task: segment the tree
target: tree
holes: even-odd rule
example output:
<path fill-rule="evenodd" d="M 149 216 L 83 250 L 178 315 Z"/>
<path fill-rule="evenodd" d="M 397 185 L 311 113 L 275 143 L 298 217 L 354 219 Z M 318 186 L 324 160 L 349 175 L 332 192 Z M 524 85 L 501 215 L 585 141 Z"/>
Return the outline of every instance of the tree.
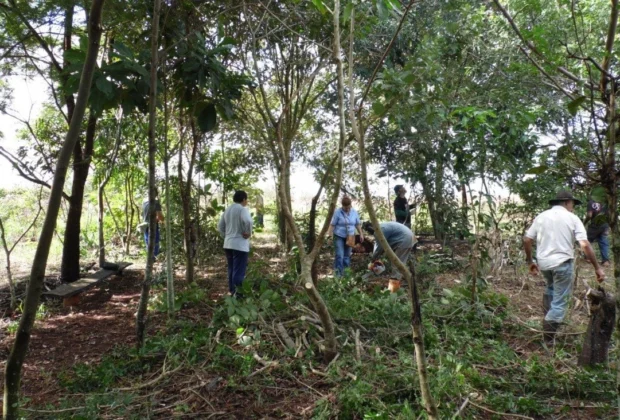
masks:
<path fill-rule="evenodd" d="M 148 303 L 150 288 L 152 280 L 155 240 L 155 233 L 157 228 L 156 209 L 155 205 L 156 193 L 155 177 L 156 133 L 156 121 L 157 75 L 159 63 L 158 55 L 159 43 L 159 25 L 161 4 L 161 0 L 154 0 L 154 8 L 151 26 L 151 57 L 150 80 L 149 107 L 148 146 L 149 209 L 149 222 L 148 227 L 150 234 L 147 249 L 147 260 L 145 273 L 145 277 L 142 287 L 136 318 L 137 347 L 139 351 L 144 346 Z"/>
<path fill-rule="evenodd" d="M 609 222 L 612 233 L 612 250 L 614 258 L 614 273 L 616 289 L 620 291 L 620 227 L 618 223 L 618 169 L 616 159 L 617 127 L 618 119 L 616 97 L 618 93 L 618 75 L 615 44 L 619 12 L 617 0 L 613 0 L 605 7 L 606 1 L 592 0 L 581 2 L 561 2 L 553 6 L 536 2 L 508 2 L 508 8 L 504 7 L 505 2 L 494 0 L 495 10 L 504 20 L 519 41 L 518 49 L 538 71 L 543 82 L 564 96 L 567 111 L 577 119 L 562 144 L 570 150 L 563 150 L 580 169 L 589 184 L 603 186 L 607 197 Z M 620 337 L 620 319 L 616 318 L 616 336 Z M 519 7 L 520 12 L 518 18 L 509 10 L 513 7 Z M 619 364 L 617 390 L 620 399 L 620 368 Z M 616 312 L 620 311 L 620 296 L 616 296 Z"/>
<path fill-rule="evenodd" d="M 56 223 L 66 175 L 71 155 L 80 134 L 82 120 L 86 109 L 101 39 L 101 17 L 103 5 L 103 0 L 93 0 L 88 18 L 88 47 L 81 78 L 76 102 L 69 129 L 58 158 L 46 215 L 33 263 L 25 300 L 23 313 L 12 349 L 6 363 L 3 408 L 4 418 L 12 420 L 18 418 L 19 402 L 19 389 L 22 365 L 27 352 L 32 328 L 39 303 L 49 250 Z"/>

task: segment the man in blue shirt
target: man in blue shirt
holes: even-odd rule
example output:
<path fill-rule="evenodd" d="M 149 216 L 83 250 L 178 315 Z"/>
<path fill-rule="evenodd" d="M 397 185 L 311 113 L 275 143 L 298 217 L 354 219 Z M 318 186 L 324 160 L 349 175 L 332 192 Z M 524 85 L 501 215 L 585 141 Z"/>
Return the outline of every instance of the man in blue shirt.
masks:
<path fill-rule="evenodd" d="M 246 192 L 240 190 L 235 192 L 233 199 L 233 204 L 227 208 L 218 223 L 218 230 L 220 234 L 224 239 L 224 250 L 227 258 L 229 290 L 232 296 L 241 297 L 237 289 L 241 287 L 246 273 L 250 248 L 250 243 L 249 239 L 252 233 L 252 218 L 248 209 L 247 210 L 248 197 Z"/>
<path fill-rule="evenodd" d="M 402 263 L 406 265 L 409 257 L 416 241 L 413 233 L 409 227 L 397 222 L 384 222 L 379 225 L 390 247 L 398 257 Z M 375 239 L 375 245 L 372 257 L 373 261 L 377 260 L 384 252 L 384 250 L 379 242 Z M 396 267 L 392 267 L 391 277 L 400 280 L 402 276 Z M 366 231 L 374 235 L 374 229 L 371 223 L 367 222 L 363 226 Z"/>

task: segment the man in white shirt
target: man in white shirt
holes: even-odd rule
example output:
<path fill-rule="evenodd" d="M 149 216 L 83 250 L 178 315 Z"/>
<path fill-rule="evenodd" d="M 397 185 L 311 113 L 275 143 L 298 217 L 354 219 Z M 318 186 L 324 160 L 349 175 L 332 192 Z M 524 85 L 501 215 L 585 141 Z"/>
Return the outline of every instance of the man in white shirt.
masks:
<path fill-rule="evenodd" d="M 240 190 L 235 192 L 233 199 L 233 204 L 227 208 L 218 223 L 218 230 L 220 234 L 224 239 L 224 248 L 227 260 L 229 290 L 232 296 L 242 297 L 236 288 L 241 288 L 246 272 L 250 248 L 250 244 L 249 239 L 252 232 L 252 218 L 248 209 L 247 210 L 248 197 L 246 192 Z"/>
<path fill-rule="evenodd" d="M 587 239 L 587 234 L 584 226 L 580 219 L 573 213 L 574 206 L 582 203 L 576 199 L 567 191 L 560 191 L 555 198 L 549 201 L 552 208 L 538 215 L 524 237 L 523 242 L 530 273 L 535 276 L 541 271 L 547 283 L 547 287 L 543 296 L 543 308 L 545 315 L 543 323 L 544 339 L 547 344 L 553 344 L 555 334 L 564 318 L 572 295 L 572 291 L 574 272 L 574 242 L 579 242 L 581 248 L 589 260 L 593 264 L 598 281 L 602 282 L 606 278 L 603 269 L 599 266 L 592 247 Z M 532 251 L 534 240 L 536 244 L 536 264 L 532 259 Z"/>

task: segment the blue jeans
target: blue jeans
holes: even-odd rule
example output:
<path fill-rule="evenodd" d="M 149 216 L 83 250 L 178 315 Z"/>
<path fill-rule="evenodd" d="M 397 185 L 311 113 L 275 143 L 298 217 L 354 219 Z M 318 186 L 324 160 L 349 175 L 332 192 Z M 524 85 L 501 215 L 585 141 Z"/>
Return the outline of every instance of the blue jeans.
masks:
<path fill-rule="evenodd" d="M 588 232 L 588 241 L 592 243 L 596 242 L 598 243 L 602 261 L 604 263 L 610 261 L 609 254 L 609 227 L 601 232 L 594 232 L 589 229 Z"/>
<path fill-rule="evenodd" d="M 160 234 L 159 225 L 157 224 L 155 239 L 154 250 L 154 257 L 157 257 L 160 252 Z M 148 229 L 147 229 L 144 234 L 144 239 L 147 247 L 148 247 L 149 239 L 149 233 Z"/>
<path fill-rule="evenodd" d="M 545 320 L 558 323 L 562 322 L 566 314 L 572 295 L 574 268 L 574 260 L 570 259 L 551 270 L 543 270 L 542 273 L 547 283 L 545 294 L 552 296 L 551 307 L 545 316 Z"/>
<path fill-rule="evenodd" d="M 227 259 L 229 292 L 233 295 L 237 294 L 236 287 L 241 287 L 245 276 L 248 263 L 249 252 L 245 252 L 231 249 L 224 249 Z"/>
<path fill-rule="evenodd" d="M 336 277 L 341 277 L 344 273 L 344 269 L 349 267 L 351 259 L 352 248 L 346 245 L 346 238 L 344 238 L 334 235 L 334 244 L 335 252 L 334 269 Z"/>

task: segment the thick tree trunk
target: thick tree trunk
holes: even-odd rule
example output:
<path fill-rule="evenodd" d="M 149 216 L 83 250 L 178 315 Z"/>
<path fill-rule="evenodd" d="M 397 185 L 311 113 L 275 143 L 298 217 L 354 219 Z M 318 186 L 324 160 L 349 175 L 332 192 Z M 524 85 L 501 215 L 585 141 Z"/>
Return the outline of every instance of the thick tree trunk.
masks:
<path fill-rule="evenodd" d="M 71 156 L 80 134 L 82 121 L 86 109 L 94 72 L 101 36 L 101 13 L 104 0 L 92 0 L 89 17 L 88 30 L 89 34 L 87 55 L 81 77 L 76 104 L 67 135 L 59 153 L 45 219 L 33 262 L 25 300 L 23 314 L 19 324 L 14 343 L 6 364 L 3 409 L 4 418 L 12 420 L 18 418 L 19 406 L 19 389 L 23 362 L 28 350 L 31 333 L 39 303 L 51 242 L 53 237 L 61 202 L 65 180 Z"/>
<path fill-rule="evenodd" d="M 151 47 L 151 65 L 150 76 L 149 109 L 148 148 L 149 190 L 149 202 L 153 204 L 156 198 L 155 191 L 155 157 L 157 145 L 155 140 L 156 128 L 156 108 L 157 86 L 158 52 L 159 22 L 161 4 L 161 0 L 154 0 L 154 10 L 152 24 Z M 156 210 L 154 205 L 149 205 L 149 229 L 150 235 L 147 248 L 147 259 L 144 282 L 143 282 L 136 320 L 137 347 L 140 351 L 144 345 L 146 330 L 148 301 L 153 274 L 153 259 L 155 243 L 155 234 L 157 227 L 157 221 L 155 215 Z"/>
<path fill-rule="evenodd" d="M 73 282 L 79 279 L 80 273 L 80 245 L 81 219 L 85 186 L 88 176 L 93 149 L 97 118 L 91 113 L 89 117 L 86 133 L 84 150 L 82 150 L 79 139 L 74 149 L 73 154 L 73 173 L 72 192 L 69 202 L 69 206 L 63 243 L 63 250 L 60 279 L 64 282 Z"/>

